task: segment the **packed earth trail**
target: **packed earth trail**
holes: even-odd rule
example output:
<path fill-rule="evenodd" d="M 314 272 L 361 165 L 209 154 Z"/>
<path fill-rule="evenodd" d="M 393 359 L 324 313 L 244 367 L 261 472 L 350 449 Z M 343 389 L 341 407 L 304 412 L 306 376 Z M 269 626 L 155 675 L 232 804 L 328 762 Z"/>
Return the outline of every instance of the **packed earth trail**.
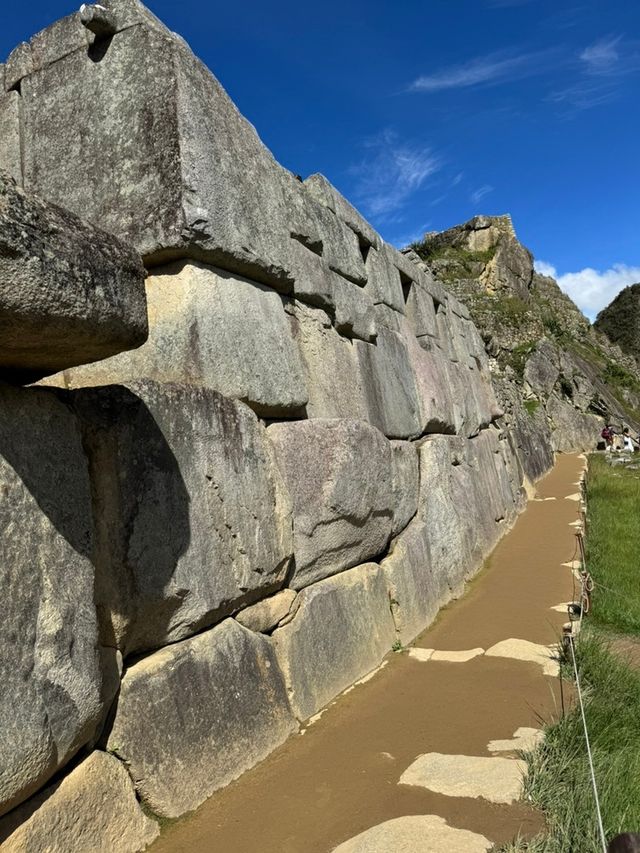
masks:
<path fill-rule="evenodd" d="M 390 655 L 378 671 L 341 696 L 267 760 L 212 797 L 197 812 L 167 828 L 153 848 L 154 853 L 229 851 L 242 853 L 374 853 L 390 849 L 411 853 L 483 851 L 520 835 L 528 838 L 543 828 L 543 817 L 521 800 L 524 763 L 518 750 L 531 748 L 541 736 L 542 725 L 559 717 L 568 700 L 568 686 L 561 684 L 555 650 L 575 589 L 576 532 L 580 513 L 580 482 L 586 465 L 585 456 L 560 456 L 552 472 L 537 484 L 537 494 L 491 556 L 488 566 L 469 586 L 464 596 L 447 608 L 407 651 Z"/>

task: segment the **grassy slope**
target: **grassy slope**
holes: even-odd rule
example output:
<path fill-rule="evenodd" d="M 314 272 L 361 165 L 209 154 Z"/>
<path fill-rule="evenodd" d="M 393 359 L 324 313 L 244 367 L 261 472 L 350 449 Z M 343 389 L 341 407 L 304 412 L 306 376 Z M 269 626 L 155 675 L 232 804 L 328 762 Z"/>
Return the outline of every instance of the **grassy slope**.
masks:
<path fill-rule="evenodd" d="M 587 619 L 577 646 L 578 662 L 586 704 L 586 713 L 607 840 L 622 831 L 640 831 L 640 670 L 629 668 L 623 660 L 608 650 L 608 631 L 615 630 L 640 635 L 640 471 L 625 471 L 607 465 L 602 457 L 591 457 L 588 484 L 589 537 L 588 566 L 596 580 L 621 592 L 623 598 L 600 589 L 594 596 L 592 616 Z M 544 745 L 530 757 L 527 793 L 533 803 L 546 813 L 548 833 L 528 843 L 506 848 L 541 853 L 597 853 L 601 852 L 581 718 L 577 708 L 549 729 Z M 566 677 L 571 677 L 572 669 L 566 661 L 564 667 Z"/>

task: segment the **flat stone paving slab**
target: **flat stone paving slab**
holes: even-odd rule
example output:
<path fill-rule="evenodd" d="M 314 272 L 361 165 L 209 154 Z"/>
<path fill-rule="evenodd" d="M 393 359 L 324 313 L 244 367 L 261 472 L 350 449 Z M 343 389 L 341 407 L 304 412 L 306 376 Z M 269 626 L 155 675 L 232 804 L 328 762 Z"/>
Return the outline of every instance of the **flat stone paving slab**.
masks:
<path fill-rule="evenodd" d="M 505 657 L 525 661 L 530 661 L 542 665 L 544 675 L 556 676 L 559 674 L 559 664 L 555 657 L 551 647 L 521 639 L 512 638 L 500 642 L 488 649 L 485 654 L 491 657 Z"/>
<path fill-rule="evenodd" d="M 490 741 L 487 748 L 491 752 L 509 752 L 516 751 L 529 752 L 534 750 L 544 739 L 544 731 L 529 727 L 519 727 L 514 734 L 512 739 L 499 739 Z"/>
<path fill-rule="evenodd" d="M 333 853 L 443 853 L 443 851 L 456 851 L 456 853 L 482 853 L 491 849 L 493 845 L 485 836 L 465 830 L 450 827 L 443 818 L 433 815 L 421 815 L 417 816 L 406 816 L 387 821 L 371 828 L 335 848 Z"/>
<path fill-rule="evenodd" d="M 515 759 L 429 753 L 421 756 L 400 776 L 399 784 L 423 787 L 446 796 L 482 798 L 494 803 L 513 803 L 521 798 L 526 770 L 526 762 Z"/>

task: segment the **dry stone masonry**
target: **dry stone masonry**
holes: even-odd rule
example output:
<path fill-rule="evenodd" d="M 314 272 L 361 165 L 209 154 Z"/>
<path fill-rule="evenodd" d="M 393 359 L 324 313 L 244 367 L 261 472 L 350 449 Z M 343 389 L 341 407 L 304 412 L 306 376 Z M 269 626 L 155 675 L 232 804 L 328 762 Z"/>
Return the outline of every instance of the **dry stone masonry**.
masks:
<path fill-rule="evenodd" d="M 526 476 L 539 477 L 554 461 L 547 422 L 520 429 L 521 404 L 504 416 L 509 390 L 497 383 L 483 338 L 467 309 L 424 262 L 391 248 L 321 174 L 301 181 L 278 164 L 205 66 L 137 0 L 105 0 L 63 19 L 14 50 L 0 70 L 0 251 L 0 576 L 5 598 L 0 640 L 0 837 L 6 850 L 143 850 L 159 832 L 154 815 L 172 818 L 186 813 L 265 757 L 349 685 L 377 667 L 395 643 L 413 641 L 484 560 L 524 505 Z M 556 386 L 554 362 L 542 353 L 525 368 L 530 388 Z M 547 408 L 557 423 L 576 420 L 560 398 Z M 525 290 L 528 256 L 523 248 L 514 275 Z M 485 252 L 486 236 L 478 231 L 473 244 Z M 570 429 L 556 447 L 571 449 Z"/>

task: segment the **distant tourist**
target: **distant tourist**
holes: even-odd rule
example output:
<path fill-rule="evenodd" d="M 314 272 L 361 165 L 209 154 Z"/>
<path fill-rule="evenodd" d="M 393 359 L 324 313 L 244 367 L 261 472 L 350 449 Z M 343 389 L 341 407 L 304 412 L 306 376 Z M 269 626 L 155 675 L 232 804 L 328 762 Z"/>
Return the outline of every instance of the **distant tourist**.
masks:
<path fill-rule="evenodd" d="M 633 452 L 634 450 L 634 445 L 633 440 L 630 434 L 629 428 L 625 428 L 623 431 L 623 450 Z"/>
<path fill-rule="evenodd" d="M 615 434 L 613 428 L 609 425 L 604 425 L 606 426 L 602 429 L 601 436 L 605 443 L 605 451 L 610 451 L 613 449 L 614 441 L 614 436 Z"/>

